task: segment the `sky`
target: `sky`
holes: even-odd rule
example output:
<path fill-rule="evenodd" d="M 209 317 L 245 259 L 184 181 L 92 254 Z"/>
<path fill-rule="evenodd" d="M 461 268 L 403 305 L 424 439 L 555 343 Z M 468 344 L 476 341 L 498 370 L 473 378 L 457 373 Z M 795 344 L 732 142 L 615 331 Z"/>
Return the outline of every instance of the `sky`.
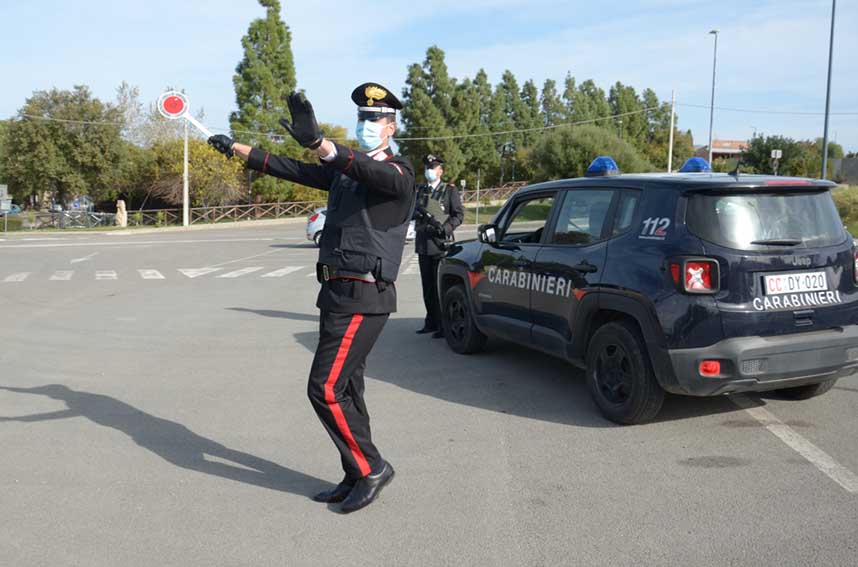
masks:
<path fill-rule="evenodd" d="M 665 101 L 676 91 L 678 127 L 692 130 L 696 145 L 707 143 L 713 51 L 712 28 L 719 29 L 714 131 L 714 138 L 747 139 L 755 132 L 804 139 L 823 136 L 831 0 L 617 0 L 609 2 L 542 0 L 447 0 L 366 2 L 283 0 L 282 18 L 291 29 L 298 84 L 313 103 L 319 120 L 353 128 L 356 118 L 349 94 L 360 82 L 377 81 L 400 94 L 409 64 L 422 61 L 429 45 L 443 48 L 451 76 L 463 79 L 485 69 L 494 84 L 508 68 L 521 83 L 532 78 L 540 88 L 548 77 L 561 83 L 570 71 L 579 82 L 591 78 L 606 91 L 617 80 L 641 90 L 651 88 Z M 5 54 L 0 63 L 0 118 L 13 117 L 33 91 L 85 84 L 102 100 L 114 100 L 116 87 L 123 81 L 139 87 L 144 102 L 155 101 L 168 84 L 185 90 L 195 111 L 203 107 L 207 126 L 224 131 L 236 102 L 231 79 L 242 56 L 241 39 L 252 20 L 265 14 L 256 0 L 143 0 L 106 2 L 102 0 L 1 0 L 0 5 L 0 53 Z M 842 1 L 837 5 L 831 103 L 830 138 L 855 152 L 858 145 L 858 2 Z M 740 112 L 727 109 L 742 109 L 767 112 Z"/>

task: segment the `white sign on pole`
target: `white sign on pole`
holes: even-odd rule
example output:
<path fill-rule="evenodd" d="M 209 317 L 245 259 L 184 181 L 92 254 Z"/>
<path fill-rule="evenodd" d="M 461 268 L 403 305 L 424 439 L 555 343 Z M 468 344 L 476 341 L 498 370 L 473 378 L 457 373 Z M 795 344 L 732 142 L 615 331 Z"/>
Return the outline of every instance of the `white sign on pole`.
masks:
<path fill-rule="evenodd" d="M 4 184 L 0 186 L 0 199 L 8 199 L 9 197 L 8 190 L 8 186 Z"/>
<path fill-rule="evenodd" d="M 771 158 L 776 159 L 781 159 L 783 154 L 782 150 L 778 149 L 775 149 L 771 151 Z"/>
<path fill-rule="evenodd" d="M 0 212 L 7 212 L 11 210 L 11 207 L 12 203 L 11 199 L 0 199 Z"/>

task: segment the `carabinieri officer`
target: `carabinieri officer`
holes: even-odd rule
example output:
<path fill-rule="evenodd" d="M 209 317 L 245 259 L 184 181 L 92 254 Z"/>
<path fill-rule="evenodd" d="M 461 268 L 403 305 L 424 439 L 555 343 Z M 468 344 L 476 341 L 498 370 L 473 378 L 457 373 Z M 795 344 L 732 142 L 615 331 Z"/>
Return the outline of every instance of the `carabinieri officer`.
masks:
<path fill-rule="evenodd" d="M 426 184 L 418 187 L 417 202 L 415 247 L 418 257 L 426 315 L 423 328 L 417 331 L 418 334 L 433 333 L 433 338 L 440 338 L 444 336 L 441 322 L 437 280 L 439 262 L 445 253 L 446 241 L 453 238 L 454 231 L 464 221 L 464 209 L 456 186 L 442 181 L 444 160 L 436 155 L 430 154 L 424 157 Z"/>
<path fill-rule="evenodd" d="M 233 152 L 246 159 L 249 168 L 287 180 L 328 191 L 327 216 L 321 240 L 317 270 L 321 287 L 316 304 L 320 311 L 320 336 L 309 376 L 308 397 L 340 453 L 345 476 L 335 488 L 313 496 L 315 501 L 331 503 L 342 502 L 342 512 L 349 513 L 370 504 L 394 475 L 393 467 L 381 457 L 371 438 L 369 416 L 363 399 L 365 361 L 396 304 L 396 281 L 415 200 L 414 175 L 410 162 L 391 151 L 389 143 L 396 129 L 396 111 L 402 108 L 401 102 L 382 85 L 367 82 L 354 90 L 351 97 L 358 107 L 357 137 L 363 153 L 323 138 L 310 103 L 302 93 L 292 93 L 287 99 L 293 122 L 281 119 L 281 124 L 303 147 L 315 150 L 323 163 L 309 164 L 236 143 L 224 134 L 211 137 L 208 142 L 229 157 Z"/>

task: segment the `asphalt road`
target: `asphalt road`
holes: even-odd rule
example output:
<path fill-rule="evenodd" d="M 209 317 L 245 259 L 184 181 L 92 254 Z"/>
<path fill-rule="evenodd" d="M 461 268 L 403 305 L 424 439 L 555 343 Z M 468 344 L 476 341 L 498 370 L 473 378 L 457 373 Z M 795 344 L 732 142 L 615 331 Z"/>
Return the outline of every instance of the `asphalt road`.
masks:
<path fill-rule="evenodd" d="M 602 419 L 588 396 L 580 374 L 562 362 L 508 344 L 493 344 L 483 355 L 455 356 L 442 341 L 413 334 L 422 322 L 419 280 L 409 245 L 399 285 L 400 309 L 391 319 L 368 363 L 367 395 L 376 443 L 399 473 L 377 504 L 346 517 L 308 497 L 340 480 L 339 458 L 305 397 L 306 378 L 317 336 L 315 250 L 304 239 L 301 224 L 284 226 L 156 234 L 0 235 L 0 355 L 0 565 L 16 566 L 521 565 L 855 565 L 858 554 L 858 492 L 848 489 L 858 470 L 858 378 L 848 378 L 822 398 L 795 403 L 770 396 L 740 400 L 750 411 L 728 398 L 670 398 L 656 424 L 621 428 Z"/>

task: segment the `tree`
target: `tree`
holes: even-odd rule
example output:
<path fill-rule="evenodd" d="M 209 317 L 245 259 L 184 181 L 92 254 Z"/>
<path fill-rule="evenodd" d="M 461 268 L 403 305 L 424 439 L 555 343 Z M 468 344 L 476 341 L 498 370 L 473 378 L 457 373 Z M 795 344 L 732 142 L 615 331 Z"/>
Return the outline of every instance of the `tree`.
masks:
<path fill-rule="evenodd" d="M 556 88 L 556 82 L 551 79 L 547 79 L 544 83 L 541 98 L 541 108 L 544 125 L 551 126 L 563 123 L 565 120 L 565 110 L 561 99 Z"/>
<path fill-rule="evenodd" d="M 614 131 L 592 125 L 559 128 L 543 135 L 530 151 L 530 166 L 533 175 L 530 181 L 536 181 L 583 176 L 588 166 L 597 155 L 608 155 L 613 157 L 622 171 L 628 173 L 652 171 L 654 167 L 641 156 L 637 150 L 628 142 L 618 139 Z"/>
<path fill-rule="evenodd" d="M 572 122 L 593 121 L 598 125 L 603 126 L 608 126 L 611 121 L 611 108 L 603 90 L 596 85 L 594 81 L 589 79 L 580 84 L 574 95 L 574 104 L 570 118 Z"/>
<path fill-rule="evenodd" d="M 75 196 L 87 196 L 97 201 L 115 198 L 117 192 L 119 166 L 123 156 L 124 143 L 121 138 L 122 114 L 117 107 L 94 98 L 86 86 L 76 86 L 71 90 L 36 91 L 25 103 L 17 115 L 7 126 L 6 140 L 14 140 L 15 151 L 2 154 L 2 166 L 15 199 L 23 203 L 30 197 L 44 196 L 63 203 Z"/>
<path fill-rule="evenodd" d="M 242 173 L 244 169 L 239 159 L 227 160 L 204 141 L 199 139 L 189 140 L 189 185 L 191 206 L 215 206 L 235 202 L 240 198 Z M 150 151 L 153 157 L 148 184 L 151 195 L 168 203 L 178 205 L 182 204 L 183 182 L 183 140 L 176 139 L 156 144 Z"/>
<path fill-rule="evenodd" d="M 273 134 L 283 131 L 278 122 L 281 117 L 290 117 L 285 97 L 296 89 L 296 77 L 291 46 L 291 33 L 280 17 L 281 6 L 279 0 L 258 0 L 266 10 L 266 17 L 253 20 L 242 40 L 244 56 L 237 66 L 233 80 L 238 110 L 231 114 L 230 121 L 233 137 L 237 140 L 273 152 L 295 158 L 302 154 L 302 148 L 289 136 L 273 138 Z M 269 176 L 257 176 L 253 184 L 253 193 L 259 198 L 282 198 L 292 190 L 291 184 L 279 181 Z"/>

